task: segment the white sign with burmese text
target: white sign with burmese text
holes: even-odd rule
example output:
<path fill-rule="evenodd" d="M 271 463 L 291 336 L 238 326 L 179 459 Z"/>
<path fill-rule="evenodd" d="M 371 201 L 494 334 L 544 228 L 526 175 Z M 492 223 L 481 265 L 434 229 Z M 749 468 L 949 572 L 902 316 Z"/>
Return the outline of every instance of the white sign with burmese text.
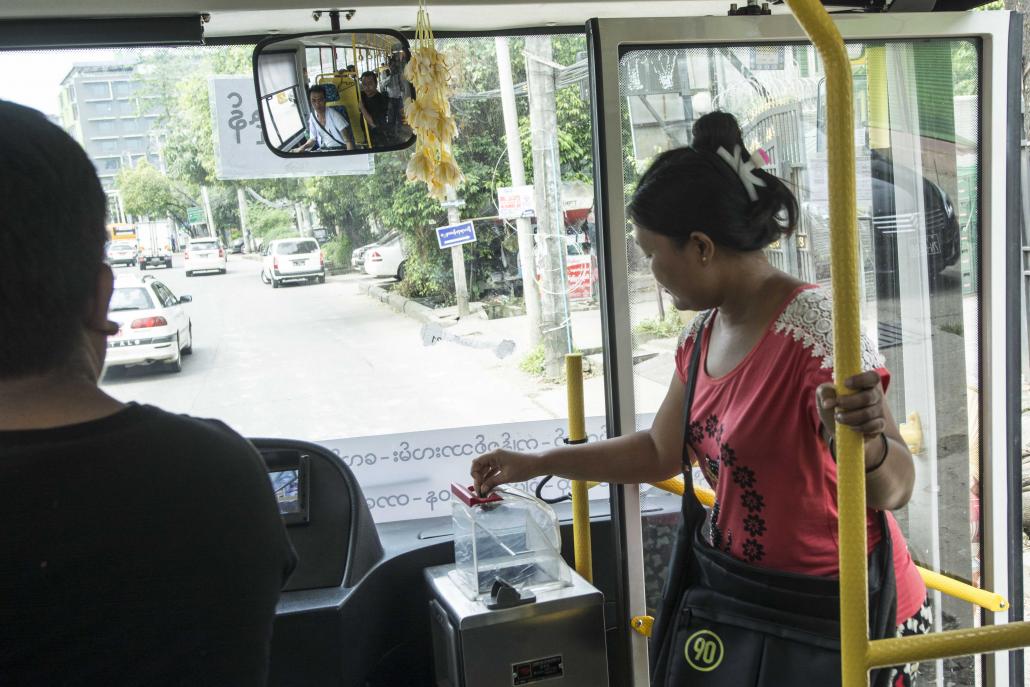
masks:
<path fill-rule="evenodd" d="M 209 94 L 216 138 L 216 168 L 217 178 L 224 180 L 371 174 L 374 170 L 372 155 L 282 158 L 270 151 L 264 143 L 253 80 L 249 77 L 225 76 L 214 76 L 209 79 Z"/>

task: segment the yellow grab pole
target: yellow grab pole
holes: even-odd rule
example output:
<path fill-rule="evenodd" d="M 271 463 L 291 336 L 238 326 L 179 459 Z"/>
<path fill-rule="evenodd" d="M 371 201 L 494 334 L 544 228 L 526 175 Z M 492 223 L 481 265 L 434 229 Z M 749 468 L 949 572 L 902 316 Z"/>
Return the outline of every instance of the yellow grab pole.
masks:
<path fill-rule="evenodd" d="M 587 484 L 581 480 L 573 480 L 571 486 L 573 521 L 573 533 L 576 570 L 586 580 L 592 582 L 592 554 L 590 532 L 588 490 Z M 578 353 L 566 354 L 567 403 L 568 413 L 568 440 L 570 444 L 581 443 L 586 440 L 583 394 L 582 355 Z"/>
<path fill-rule="evenodd" d="M 841 35 L 819 0 L 788 0 L 789 6 L 819 52 L 826 70 L 831 266 L 833 302 L 834 369 L 838 395 L 849 393 L 842 382 L 860 371 L 860 306 L 858 286 L 858 254 L 856 216 L 852 83 L 850 63 Z M 865 476 L 862 437 L 852 430 L 838 426 L 836 433 L 838 469 L 838 502 L 840 559 L 842 687 L 867 686 L 868 615 Z"/>

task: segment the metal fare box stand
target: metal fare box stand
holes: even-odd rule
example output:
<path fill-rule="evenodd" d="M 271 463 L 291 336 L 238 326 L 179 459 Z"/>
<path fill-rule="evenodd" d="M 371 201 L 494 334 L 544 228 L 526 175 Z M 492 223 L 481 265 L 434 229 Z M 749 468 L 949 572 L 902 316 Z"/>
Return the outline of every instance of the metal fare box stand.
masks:
<path fill-rule="evenodd" d="M 549 687 L 608 687 L 602 593 L 573 571 L 570 585 L 563 588 L 536 592 L 532 601 L 520 600 L 517 591 L 510 607 L 491 609 L 489 605 L 510 588 L 485 599 L 473 601 L 455 582 L 453 564 L 426 568 L 424 573 L 430 588 L 430 611 L 437 687 L 511 687 L 541 683 Z"/>

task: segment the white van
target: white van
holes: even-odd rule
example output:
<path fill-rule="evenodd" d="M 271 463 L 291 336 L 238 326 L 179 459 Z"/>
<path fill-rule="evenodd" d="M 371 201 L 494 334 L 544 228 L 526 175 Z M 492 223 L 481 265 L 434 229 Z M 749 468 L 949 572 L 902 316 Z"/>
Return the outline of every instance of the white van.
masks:
<path fill-rule="evenodd" d="M 309 238 L 273 239 L 263 251 L 263 262 L 261 276 L 263 282 L 271 284 L 273 288 L 278 288 L 284 280 L 314 280 L 318 283 L 325 283 L 324 257 L 315 239 Z"/>
<path fill-rule="evenodd" d="M 227 258 L 225 250 L 217 238 L 206 237 L 191 239 L 188 244 L 184 253 L 185 276 L 190 277 L 195 273 L 201 271 L 216 271 L 224 275 L 227 270 Z"/>

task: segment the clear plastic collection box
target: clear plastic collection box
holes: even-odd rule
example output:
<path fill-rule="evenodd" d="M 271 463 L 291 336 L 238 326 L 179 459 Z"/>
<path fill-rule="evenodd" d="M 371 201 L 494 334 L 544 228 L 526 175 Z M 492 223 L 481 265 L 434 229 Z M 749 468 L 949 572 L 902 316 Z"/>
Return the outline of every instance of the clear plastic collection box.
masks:
<path fill-rule="evenodd" d="M 561 541 L 557 517 L 550 506 L 520 490 L 505 486 L 497 489 L 487 497 L 478 497 L 471 487 L 454 484 L 452 504 L 455 552 L 455 582 L 470 599 L 477 600 L 490 594 L 495 582 L 501 580 L 521 591 L 536 592 L 557 589 L 571 585 L 570 569 L 560 555 Z"/>

